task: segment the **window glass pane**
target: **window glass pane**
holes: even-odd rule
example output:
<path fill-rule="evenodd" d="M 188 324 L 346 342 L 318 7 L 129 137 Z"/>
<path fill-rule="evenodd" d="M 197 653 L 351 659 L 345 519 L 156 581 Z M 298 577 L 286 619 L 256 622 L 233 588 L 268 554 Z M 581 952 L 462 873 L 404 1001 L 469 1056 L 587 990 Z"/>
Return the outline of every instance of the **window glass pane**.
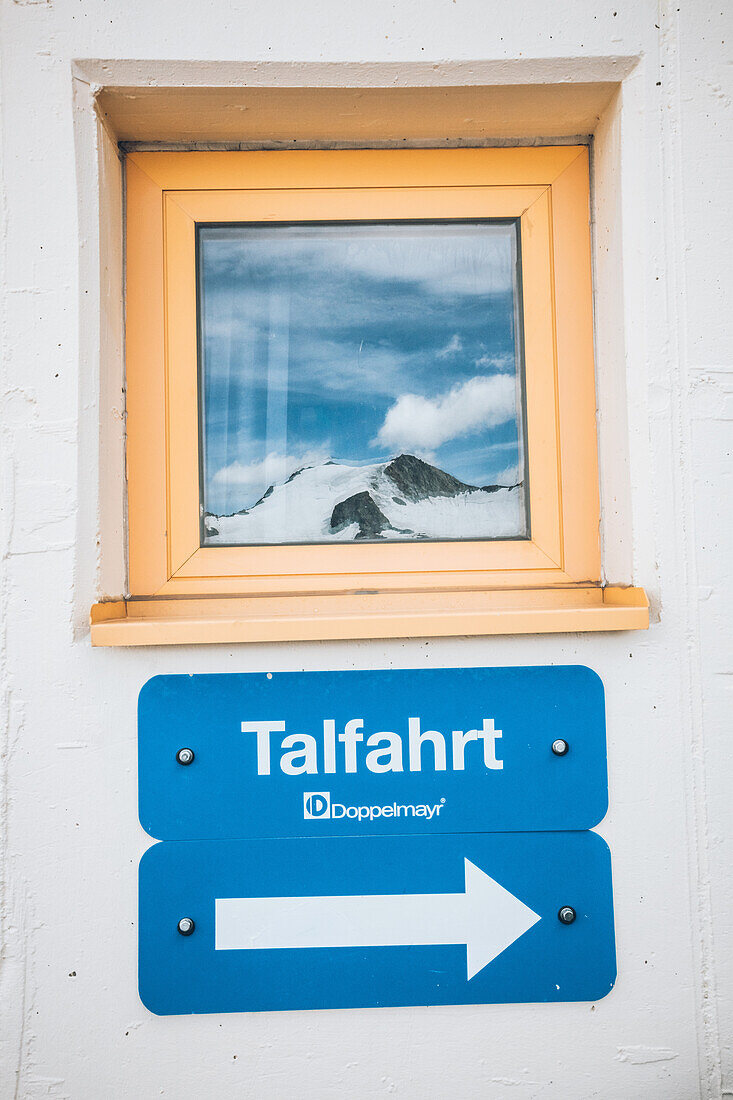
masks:
<path fill-rule="evenodd" d="M 198 227 L 202 483 L 202 545 L 218 545 L 519 538 L 529 537 L 519 290 L 518 224 L 495 222 L 280 224 L 205 226 Z"/>

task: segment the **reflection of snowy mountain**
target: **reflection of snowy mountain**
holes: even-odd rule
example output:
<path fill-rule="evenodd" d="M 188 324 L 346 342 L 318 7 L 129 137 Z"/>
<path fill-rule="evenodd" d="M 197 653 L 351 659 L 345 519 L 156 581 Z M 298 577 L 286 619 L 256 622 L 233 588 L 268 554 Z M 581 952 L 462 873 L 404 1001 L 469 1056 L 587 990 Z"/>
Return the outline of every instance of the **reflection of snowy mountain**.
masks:
<path fill-rule="evenodd" d="M 206 545 L 375 540 L 486 538 L 517 537 L 525 534 L 523 486 L 470 486 L 413 455 L 403 454 L 390 462 L 357 467 L 331 461 L 296 471 L 285 482 L 270 487 L 255 505 L 231 516 L 206 516 Z"/>

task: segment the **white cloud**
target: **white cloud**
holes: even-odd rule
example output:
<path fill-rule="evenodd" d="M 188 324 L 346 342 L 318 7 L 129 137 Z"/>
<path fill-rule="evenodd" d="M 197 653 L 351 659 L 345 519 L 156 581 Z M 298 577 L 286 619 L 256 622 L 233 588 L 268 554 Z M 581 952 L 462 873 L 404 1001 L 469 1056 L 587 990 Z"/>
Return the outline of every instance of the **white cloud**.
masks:
<path fill-rule="evenodd" d="M 323 450 L 311 450 L 297 456 L 271 452 L 263 460 L 246 463 L 234 462 L 217 470 L 211 480 L 213 485 L 225 490 L 246 490 L 249 497 L 261 494 L 268 486 L 280 483 L 301 467 L 325 462 L 330 456 Z"/>
<path fill-rule="evenodd" d="M 437 358 L 443 359 L 451 357 L 459 352 L 464 348 L 459 334 L 454 334 L 450 341 L 442 348 L 435 353 Z"/>
<path fill-rule="evenodd" d="M 513 227 L 506 225 L 483 225 L 479 227 L 438 223 L 426 226 L 393 225 L 349 226 L 346 232 L 341 227 L 321 228 L 317 231 L 291 229 L 284 234 L 276 231 L 267 235 L 239 229 L 207 231 L 206 253 L 209 270 L 235 277 L 259 268 L 275 271 L 281 279 L 290 274 L 305 277 L 311 286 L 317 286 L 322 271 L 331 284 L 334 273 L 353 274 L 383 281 L 388 285 L 395 281 L 412 282 L 443 299 L 447 295 L 490 295 L 511 291 L 513 284 Z"/>
<path fill-rule="evenodd" d="M 446 394 L 433 398 L 412 394 L 402 394 L 388 411 L 383 424 L 372 444 L 398 451 L 430 452 L 447 442 L 482 428 L 492 428 L 516 416 L 516 391 L 514 378 L 508 375 L 495 375 L 490 377 L 477 376 L 464 383 L 455 386 Z"/>
<path fill-rule="evenodd" d="M 521 480 L 522 475 L 519 464 L 517 463 L 511 465 L 502 471 L 495 475 L 495 483 L 502 485 L 513 485 L 517 483 Z"/>
<path fill-rule="evenodd" d="M 475 366 L 483 369 L 488 368 L 497 371 L 507 371 L 514 372 L 516 368 L 515 358 L 511 355 L 493 356 L 485 354 L 475 360 Z"/>
<path fill-rule="evenodd" d="M 483 226 L 478 233 L 472 228 L 438 224 L 427 227 L 385 227 L 382 235 L 373 228 L 365 228 L 360 236 L 350 229 L 350 246 L 344 253 L 339 250 L 337 262 L 349 271 L 386 281 L 403 280 L 416 283 L 426 290 L 443 298 L 447 295 L 478 295 L 504 293 L 511 290 L 513 281 L 512 228 L 500 225 Z M 324 242 L 322 265 L 333 264 L 333 254 Z M 310 255 L 310 264 L 318 257 Z"/>

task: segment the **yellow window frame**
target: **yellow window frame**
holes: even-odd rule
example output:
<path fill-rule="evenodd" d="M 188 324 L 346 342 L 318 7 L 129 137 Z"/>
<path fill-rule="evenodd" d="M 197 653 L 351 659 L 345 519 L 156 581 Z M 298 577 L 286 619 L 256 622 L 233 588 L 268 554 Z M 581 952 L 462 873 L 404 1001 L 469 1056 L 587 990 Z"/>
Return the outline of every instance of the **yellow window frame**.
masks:
<path fill-rule="evenodd" d="M 588 151 L 584 145 L 503 149 L 238 152 L 140 152 L 127 156 L 126 323 L 129 598 L 93 608 L 92 639 L 95 644 L 419 636 L 553 630 L 621 629 L 648 625 L 648 607 L 643 591 L 601 586 L 590 244 Z M 195 235 L 197 222 L 378 220 L 510 217 L 520 219 L 530 514 L 530 538 L 523 540 L 291 546 L 200 547 L 197 325 Z"/>

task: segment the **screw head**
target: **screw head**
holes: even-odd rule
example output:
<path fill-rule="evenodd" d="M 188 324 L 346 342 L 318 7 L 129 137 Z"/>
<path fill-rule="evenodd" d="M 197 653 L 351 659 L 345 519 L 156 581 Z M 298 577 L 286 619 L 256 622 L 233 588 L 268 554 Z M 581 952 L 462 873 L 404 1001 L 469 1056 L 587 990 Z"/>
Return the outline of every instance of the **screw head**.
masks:
<path fill-rule="evenodd" d="M 195 755 L 192 749 L 186 747 L 179 749 L 176 755 L 176 759 L 178 763 L 185 766 L 189 765 L 194 761 Z"/>
<path fill-rule="evenodd" d="M 565 739 L 556 739 L 551 746 L 553 754 L 560 756 L 563 756 L 568 753 L 570 745 Z"/>
<path fill-rule="evenodd" d="M 558 918 L 562 924 L 572 924 L 576 919 L 576 912 L 571 906 L 562 906 L 558 913 Z"/>
<path fill-rule="evenodd" d="M 177 927 L 178 933 L 185 937 L 192 935 L 195 929 L 195 923 L 193 919 L 189 917 L 184 917 L 179 920 Z"/>

